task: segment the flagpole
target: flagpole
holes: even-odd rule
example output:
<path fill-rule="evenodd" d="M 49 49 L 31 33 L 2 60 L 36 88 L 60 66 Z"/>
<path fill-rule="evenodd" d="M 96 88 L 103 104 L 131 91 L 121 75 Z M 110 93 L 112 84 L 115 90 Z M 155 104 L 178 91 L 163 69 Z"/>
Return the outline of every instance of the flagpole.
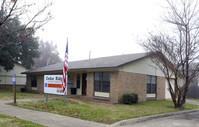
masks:
<path fill-rule="evenodd" d="M 64 106 L 66 106 L 66 98 L 67 94 L 64 94 Z M 68 80 L 68 76 L 66 76 L 66 80 Z M 66 93 L 67 92 L 67 88 L 65 88 Z M 66 83 L 66 85 L 67 85 L 67 84 Z"/>
<path fill-rule="evenodd" d="M 67 73 L 68 73 L 68 69 L 67 70 L 65 70 L 65 81 L 66 81 L 65 83 L 65 91 L 64 91 L 64 106 L 66 106 L 66 96 L 67 96 L 67 81 L 68 81 L 68 74 Z M 67 44 L 66 44 L 66 54 L 65 54 L 65 57 L 66 57 L 66 54 L 67 54 L 67 57 L 68 57 L 68 37 L 67 37 Z M 66 58 L 65 58 L 64 66 L 65 66 Z M 67 58 L 67 61 L 68 61 L 68 58 Z M 67 67 L 67 68 L 69 68 Z M 67 65 L 68 66 L 68 65 Z"/>
<path fill-rule="evenodd" d="M 64 95 L 64 106 L 66 106 L 66 95 Z"/>

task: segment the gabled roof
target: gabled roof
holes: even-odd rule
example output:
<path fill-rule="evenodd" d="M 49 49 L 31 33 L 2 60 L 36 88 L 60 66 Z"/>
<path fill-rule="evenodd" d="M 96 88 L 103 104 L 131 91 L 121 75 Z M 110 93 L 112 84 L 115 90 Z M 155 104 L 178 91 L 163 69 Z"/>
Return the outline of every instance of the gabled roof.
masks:
<path fill-rule="evenodd" d="M 139 60 L 148 56 L 148 54 L 146 53 L 138 53 L 136 54 L 120 55 L 114 56 L 104 57 L 87 60 L 74 61 L 70 62 L 69 63 L 69 71 L 87 70 L 98 69 L 115 69 L 123 65 Z M 23 72 L 22 74 L 36 73 L 49 72 L 53 72 L 58 71 L 62 72 L 63 67 L 63 63 L 59 63 L 55 64 L 43 67 L 30 70 L 31 71 Z"/>

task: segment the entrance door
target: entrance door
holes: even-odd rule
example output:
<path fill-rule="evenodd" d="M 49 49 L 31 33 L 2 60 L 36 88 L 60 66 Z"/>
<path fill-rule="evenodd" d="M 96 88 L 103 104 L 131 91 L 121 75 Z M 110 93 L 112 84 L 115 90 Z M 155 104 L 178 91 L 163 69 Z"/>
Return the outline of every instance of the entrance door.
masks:
<path fill-rule="evenodd" d="M 87 91 L 87 73 L 83 73 L 82 76 L 82 95 L 86 95 Z"/>

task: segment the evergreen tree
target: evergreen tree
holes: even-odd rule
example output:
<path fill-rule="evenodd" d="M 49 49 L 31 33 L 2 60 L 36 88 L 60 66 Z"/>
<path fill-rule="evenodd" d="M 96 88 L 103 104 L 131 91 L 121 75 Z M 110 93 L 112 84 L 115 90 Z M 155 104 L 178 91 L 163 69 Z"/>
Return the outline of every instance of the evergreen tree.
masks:
<path fill-rule="evenodd" d="M 24 26 L 22 25 L 18 19 L 14 18 L 10 19 L 9 20 L 9 24 L 5 26 L 4 25 L 0 26 L 0 35 L 6 35 L 6 33 L 12 33 L 6 36 L 1 36 L 0 39 L 0 65 L 4 67 L 4 69 L 8 71 L 9 70 L 13 69 L 14 65 L 14 63 L 19 63 L 23 65 L 27 68 L 29 68 L 34 65 L 33 58 L 34 58 L 39 56 L 38 47 L 38 39 L 36 38 L 31 34 L 32 35 L 28 35 L 31 29 L 24 29 L 23 31 L 21 30 Z M 14 31 L 13 34 L 12 31 L 13 31 Z"/>

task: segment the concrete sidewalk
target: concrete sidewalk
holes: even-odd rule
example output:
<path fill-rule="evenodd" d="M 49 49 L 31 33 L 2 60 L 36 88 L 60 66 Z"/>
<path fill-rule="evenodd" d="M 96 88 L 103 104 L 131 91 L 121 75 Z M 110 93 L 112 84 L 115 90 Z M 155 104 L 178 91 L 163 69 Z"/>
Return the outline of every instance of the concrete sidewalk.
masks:
<path fill-rule="evenodd" d="M 15 106 L 4 104 L 7 103 L 13 102 L 13 100 L 0 100 L 0 114 L 2 114 L 15 117 L 26 120 L 43 125 L 50 127 L 102 127 L 107 126 L 106 124 L 102 124 L 94 122 L 83 120 L 76 118 L 69 117 L 56 114 L 45 112 L 32 110 L 20 108 Z M 16 101 L 25 101 L 36 100 L 34 99 L 21 99 L 19 100 Z"/>
<path fill-rule="evenodd" d="M 199 102 L 197 101 L 190 100 L 186 100 L 186 103 L 190 104 L 199 105 Z"/>

